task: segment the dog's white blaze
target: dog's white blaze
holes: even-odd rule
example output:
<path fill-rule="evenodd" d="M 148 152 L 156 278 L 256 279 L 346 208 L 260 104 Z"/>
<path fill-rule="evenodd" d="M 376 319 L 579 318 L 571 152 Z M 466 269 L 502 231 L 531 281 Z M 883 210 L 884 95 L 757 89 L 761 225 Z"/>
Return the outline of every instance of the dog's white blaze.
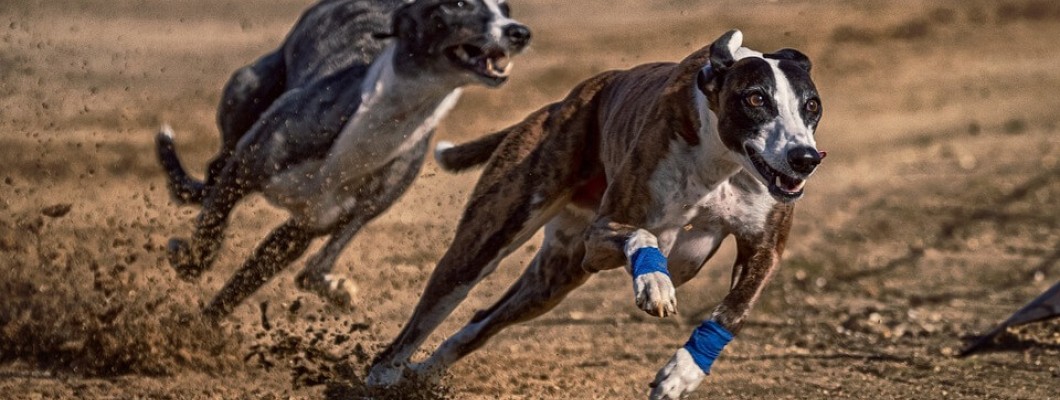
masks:
<path fill-rule="evenodd" d="M 505 3 L 505 1 L 493 0 L 484 0 L 485 5 L 490 11 L 493 16 L 490 24 L 489 33 L 493 40 L 501 43 L 504 39 L 504 28 L 509 25 L 516 22 L 503 14 L 499 5 Z"/>
<path fill-rule="evenodd" d="M 802 119 L 801 112 L 802 104 L 788 78 L 779 67 L 779 60 L 765 59 L 772 69 L 777 91 L 773 94 L 778 113 L 777 120 L 763 128 L 764 139 L 762 156 L 773 168 L 790 175 L 797 175 L 791 169 L 787 161 L 787 155 L 788 151 L 797 147 L 807 147 L 816 148 L 812 128 Z"/>
<path fill-rule="evenodd" d="M 329 157 L 321 161 L 305 163 L 271 179 L 263 191 L 271 201 L 289 209 L 295 217 L 317 227 L 327 226 L 353 206 L 353 195 L 350 191 L 358 187 L 356 180 L 375 171 L 422 140 L 455 105 L 461 93 L 454 83 L 439 81 L 434 77 L 425 78 L 397 76 L 392 62 L 396 47 L 392 45 L 387 47 L 370 67 L 362 86 L 362 101 L 358 110 L 344 127 L 328 153 Z"/>

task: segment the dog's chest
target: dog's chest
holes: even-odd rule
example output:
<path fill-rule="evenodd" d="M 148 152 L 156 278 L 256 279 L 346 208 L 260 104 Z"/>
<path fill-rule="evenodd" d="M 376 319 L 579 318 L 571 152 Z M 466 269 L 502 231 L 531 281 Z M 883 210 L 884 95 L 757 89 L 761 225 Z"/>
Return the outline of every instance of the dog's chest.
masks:
<path fill-rule="evenodd" d="M 418 87 L 423 87 L 422 83 L 415 80 L 386 77 L 377 82 L 375 92 L 366 94 L 359 109 L 344 128 L 329 154 L 327 162 L 332 170 L 371 167 L 407 151 L 429 134 L 455 105 L 461 94 L 461 90 L 419 92 Z"/>
<path fill-rule="evenodd" d="M 654 213 L 649 229 L 661 237 L 668 236 L 667 232 L 675 234 L 677 230 L 694 228 L 719 232 L 729 232 L 735 227 L 762 227 L 766 222 L 768 214 L 775 202 L 761 186 L 738 167 L 733 174 L 727 167 L 714 171 L 693 171 L 706 172 L 712 179 L 703 179 L 701 175 L 669 163 L 693 164 L 679 158 L 671 158 L 660 164 L 660 168 L 653 172 L 650 186 L 654 202 L 659 207 Z M 707 165 L 699 163 L 700 168 L 711 168 Z"/>

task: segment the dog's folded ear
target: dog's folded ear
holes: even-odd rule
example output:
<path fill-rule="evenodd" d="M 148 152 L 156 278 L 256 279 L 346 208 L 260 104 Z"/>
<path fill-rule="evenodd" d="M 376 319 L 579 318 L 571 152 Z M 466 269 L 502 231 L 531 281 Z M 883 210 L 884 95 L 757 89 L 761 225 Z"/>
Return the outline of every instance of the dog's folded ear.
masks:
<path fill-rule="evenodd" d="M 710 63 L 711 69 L 717 73 L 722 73 L 734 64 L 735 60 L 735 54 L 742 44 L 743 38 L 742 32 L 734 29 L 727 32 L 713 42 L 710 48 Z"/>
<path fill-rule="evenodd" d="M 737 30 L 730 30 L 713 42 L 710 46 L 710 51 L 709 62 L 698 72 L 696 85 L 699 89 L 706 94 L 713 92 L 718 84 L 718 78 L 724 74 L 735 62 L 735 54 L 742 44 L 743 36 L 741 31 Z"/>
<path fill-rule="evenodd" d="M 812 64 L 810 60 L 806 55 L 795 49 L 785 48 L 770 54 L 764 54 L 762 57 L 774 59 L 791 61 L 798 66 L 808 72 L 812 69 Z"/>

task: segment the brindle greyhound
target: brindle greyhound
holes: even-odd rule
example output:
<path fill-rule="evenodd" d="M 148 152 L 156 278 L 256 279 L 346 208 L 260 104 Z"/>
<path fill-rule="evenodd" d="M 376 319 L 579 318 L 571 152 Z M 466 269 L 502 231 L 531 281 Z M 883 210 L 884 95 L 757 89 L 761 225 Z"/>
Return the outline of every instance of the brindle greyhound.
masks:
<path fill-rule="evenodd" d="M 296 278 L 297 285 L 343 307 L 351 304 L 354 288 L 349 280 L 331 273 L 337 256 L 363 225 L 387 209 L 405 192 L 419 172 L 435 127 L 456 102 L 462 86 L 477 83 L 495 88 L 507 80 L 511 56 L 523 50 L 530 40 L 530 30 L 510 18 L 506 0 L 421 0 L 411 3 L 398 0 L 323 0 L 307 10 L 278 50 L 237 71 L 226 86 L 218 114 L 223 146 L 209 166 L 205 183 L 190 178 L 181 165 L 173 146 L 172 132 L 166 127 L 157 137 L 158 156 L 169 176 L 169 187 L 178 203 L 200 203 L 202 208 L 192 240 L 171 239 L 168 250 L 170 263 L 182 278 L 189 280 L 199 277 L 213 262 L 230 212 L 239 200 L 255 190 L 291 213 L 291 218 L 272 232 L 204 310 L 205 315 L 220 318 L 305 251 L 314 237 L 330 236 L 329 241 Z"/>
<path fill-rule="evenodd" d="M 738 251 L 729 293 L 655 377 L 651 398 L 677 398 L 696 389 L 725 344 L 740 330 L 750 309 L 777 267 L 793 218 L 793 202 L 802 196 L 805 183 L 825 155 L 816 149 L 814 134 L 823 109 L 810 75 L 811 63 L 804 54 L 790 48 L 767 55 L 742 47 L 742 33 L 732 31 L 678 63 L 658 63 L 602 73 L 580 84 L 565 99 L 544 107 L 509 129 L 457 147 L 443 144 L 436 153 L 441 165 L 456 171 L 489 161 L 472 194 L 451 245 L 436 267 L 408 323 L 389 347 L 378 356 L 367 377 L 368 385 L 385 388 L 410 375 L 432 379 L 508 325 L 543 315 L 596 271 L 624 267 L 632 274 L 635 305 L 652 315 L 663 317 L 677 313 L 675 288 L 693 278 L 727 236 L 735 236 Z M 477 313 L 463 329 L 448 338 L 428 359 L 406 370 L 410 356 L 467 295 L 471 288 L 544 225 L 545 241 L 523 276 L 491 308 Z"/>

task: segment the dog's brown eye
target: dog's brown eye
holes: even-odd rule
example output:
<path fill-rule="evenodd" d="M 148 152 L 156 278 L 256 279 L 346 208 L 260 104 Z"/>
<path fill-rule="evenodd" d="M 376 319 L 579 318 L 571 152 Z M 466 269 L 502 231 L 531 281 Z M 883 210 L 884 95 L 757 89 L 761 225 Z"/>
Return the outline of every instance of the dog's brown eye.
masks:
<path fill-rule="evenodd" d="M 761 107 L 765 105 L 765 98 L 761 94 L 756 93 L 746 96 L 745 100 L 748 105 L 752 107 Z"/>
<path fill-rule="evenodd" d="M 805 105 L 805 109 L 810 112 L 812 113 L 816 113 L 819 111 L 820 107 L 819 103 L 816 99 L 812 99 L 808 101 L 807 101 Z"/>

